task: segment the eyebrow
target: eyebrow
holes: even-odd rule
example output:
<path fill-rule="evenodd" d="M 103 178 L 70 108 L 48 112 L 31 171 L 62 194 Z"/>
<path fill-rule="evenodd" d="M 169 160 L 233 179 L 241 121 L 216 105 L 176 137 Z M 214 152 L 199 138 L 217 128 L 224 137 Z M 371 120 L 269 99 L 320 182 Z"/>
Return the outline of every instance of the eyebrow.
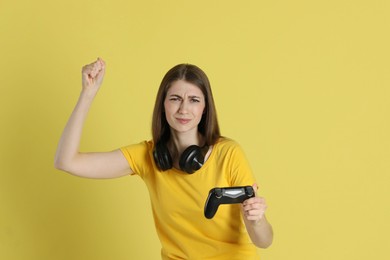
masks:
<path fill-rule="evenodd" d="M 183 97 L 177 94 L 172 94 L 168 96 L 171 97 L 176 97 L 181 98 Z M 188 98 L 202 98 L 199 96 L 195 95 L 192 95 L 188 96 Z"/>

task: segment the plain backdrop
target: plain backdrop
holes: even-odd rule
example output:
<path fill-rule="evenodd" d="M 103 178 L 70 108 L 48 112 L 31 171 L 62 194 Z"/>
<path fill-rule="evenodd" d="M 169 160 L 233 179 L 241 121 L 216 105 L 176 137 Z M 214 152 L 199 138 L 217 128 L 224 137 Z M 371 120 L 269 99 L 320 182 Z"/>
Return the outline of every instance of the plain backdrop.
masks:
<path fill-rule="evenodd" d="M 259 250 L 263 260 L 338 260 L 389 259 L 390 205 L 390 121 L 390 73 L 390 2 L 385 0 L 270 1 L 174 0 L 157 1 L 91 0 L 24 0 L 18 1 L 0 0 L 0 259 L 15 260 L 89 260 L 160 259 L 160 244 L 155 231 L 147 190 L 140 178 L 130 176 L 112 180 L 91 180 L 72 176 L 54 169 L 53 163 L 57 142 L 81 90 L 81 67 L 101 56 L 106 61 L 107 71 L 103 86 L 92 107 L 83 132 L 81 151 L 106 151 L 151 138 L 151 115 L 158 86 L 165 72 L 178 63 L 194 63 L 209 75 L 215 97 L 222 134 L 234 139 L 242 145 L 259 183 L 261 196 L 265 197 L 269 205 L 267 215 L 274 228 L 275 236 L 274 244 L 267 250 Z"/>

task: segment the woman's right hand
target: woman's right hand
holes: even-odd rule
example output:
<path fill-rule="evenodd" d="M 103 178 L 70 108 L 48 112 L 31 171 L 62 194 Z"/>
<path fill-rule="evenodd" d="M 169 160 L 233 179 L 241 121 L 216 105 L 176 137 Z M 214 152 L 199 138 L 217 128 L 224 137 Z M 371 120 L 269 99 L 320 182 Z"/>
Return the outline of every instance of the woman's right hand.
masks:
<path fill-rule="evenodd" d="M 105 72 L 105 62 L 100 58 L 99 57 L 96 61 L 90 64 L 86 65 L 82 68 L 82 85 L 83 91 L 85 91 L 92 94 L 96 94 L 102 84 Z"/>

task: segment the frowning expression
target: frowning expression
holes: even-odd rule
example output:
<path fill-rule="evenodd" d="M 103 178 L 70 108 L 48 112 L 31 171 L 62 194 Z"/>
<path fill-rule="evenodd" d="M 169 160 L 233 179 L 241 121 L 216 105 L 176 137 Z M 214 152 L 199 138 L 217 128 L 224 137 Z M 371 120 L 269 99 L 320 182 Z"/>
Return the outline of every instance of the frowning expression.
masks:
<path fill-rule="evenodd" d="M 205 99 L 204 95 L 199 87 L 195 85 L 184 80 L 178 80 L 173 82 L 167 93 L 166 97 L 164 101 L 164 106 L 166 117 L 166 119 L 172 130 L 180 133 L 183 132 L 193 131 L 197 134 L 198 125 L 201 120 L 203 113 L 205 109 Z"/>

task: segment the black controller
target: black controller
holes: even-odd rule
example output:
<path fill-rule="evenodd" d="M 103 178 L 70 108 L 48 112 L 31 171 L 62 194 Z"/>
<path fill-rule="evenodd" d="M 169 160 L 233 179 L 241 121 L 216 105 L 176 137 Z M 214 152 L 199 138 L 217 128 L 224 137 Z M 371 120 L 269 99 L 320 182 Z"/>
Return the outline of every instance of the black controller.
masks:
<path fill-rule="evenodd" d="M 224 204 L 234 204 L 241 203 L 247 199 L 255 196 L 255 194 L 252 186 L 240 186 L 236 187 L 220 187 L 222 188 L 217 187 L 210 190 L 208 197 L 205 204 L 204 214 L 206 218 L 210 219 L 214 216 L 218 209 L 219 205 Z"/>

